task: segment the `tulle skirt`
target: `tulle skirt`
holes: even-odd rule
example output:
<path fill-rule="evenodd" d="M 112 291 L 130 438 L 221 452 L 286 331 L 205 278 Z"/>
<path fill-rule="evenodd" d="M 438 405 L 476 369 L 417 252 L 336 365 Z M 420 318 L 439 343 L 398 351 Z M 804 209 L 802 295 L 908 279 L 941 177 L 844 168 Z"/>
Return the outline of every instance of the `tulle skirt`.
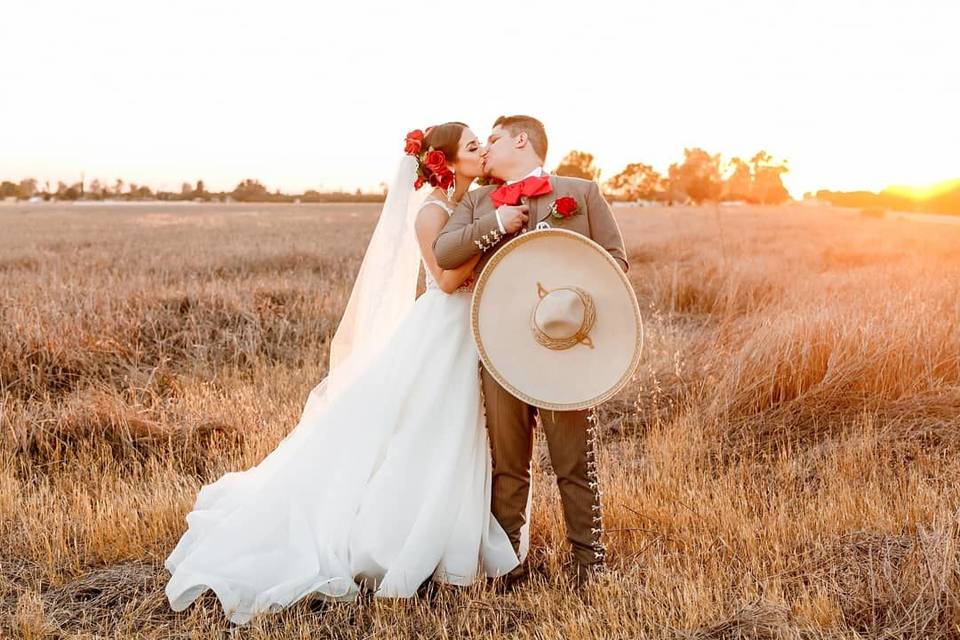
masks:
<path fill-rule="evenodd" d="M 185 517 L 189 527 L 164 563 L 171 574 L 165 591 L 173 610 L 185 610 L 204 590 L 213 589 L 230 621 L 243 624 L 258 613 L 280 609 L 313 592 L 334 599 L 353 599 L 362 585 L 375 591 L 377 597 L 411 597 L 426 579 L 467 586 L 481 577 L 503 575 L 520 562 L 503 530 L 490 512 L 491 463 L 479 382 L 478 356 L 468 325 L 470 294 L 461 290 L 451 296 L 435 288 L 424 292 L 383 350 L 321 410 L 305 411 L 296 428 L 259 464 L 245 471 L 228 473 L 200 490 L 192 511 Z"/>

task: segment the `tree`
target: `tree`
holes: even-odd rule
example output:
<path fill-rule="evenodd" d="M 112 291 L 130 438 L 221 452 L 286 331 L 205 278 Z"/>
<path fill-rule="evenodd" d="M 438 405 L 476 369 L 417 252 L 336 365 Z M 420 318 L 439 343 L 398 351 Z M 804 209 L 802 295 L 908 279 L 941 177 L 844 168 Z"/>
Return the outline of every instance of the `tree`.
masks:
<path fill-rule="evenodd" d="M 752 194 L 754 186 L 754 180 L 751 166 L 738 157 L 733 157 L 730 162 L 728 167 L 732 170 L 723 187 L 722 194 L 722 198 L 726 200 L 752 201 Z"/>
<path fill-rule="evenodd" d="M 0 185 L 0 198 L 15 197 L 18 193 L 18 187 L 14 182 L 4 180 Z"/>
<path fill-rule="evenodd" d="M 259 181 L 252 179 L 246 179 L 239 183 L 231 194 L 234 199 L 240 202 L 261 202 L 269 200 L 269 194 L 267 190 Z"/>
<path fill-rule="evenodd" d="M 20 198 L 27 199 L 33 197 L 37 191 L 37 180 L 33 178 L 29 178 L 21 181 L 18 188 L 18 195 Z"/>
<path fill-rule="evenodd" d="M 131 199 L 145 199 L 152 198 L 154 195 L 148 186 L 140 186 L 134 183 L 131 183 L 129 193 Z"/>
<path fill-rule="evenodd" d="M 594 166 L 594 157 L 592 154 L 576 150 L 572 150 L 566 155 L 554 171 L 554 175 L 563 176 L 576 177 L 595 181 L 599 179 L 600 174 L 600 170 Z"/>
<path fill-rule="evenodd" d="M 89 190 L 89 194 L 91 199 L 103 199 L 105 192 L 105 188 L 99 180 L 95 178 L 91 181 Z"/>
<path fill-rule="evenodd" d="M 684 152 L 684 160 L 682 164 L 671 164 L 668 173 L 670 200 L 680 199 L 684 195 L 697 204 L 710 200 L 717 200 L 721 194 L 722 182 L 720 168 L 720 154 L 712 155 L 699 148 L 686 148 Z"/>
<path fill-rule="evenodd" d="M 76 200 L 82 195 L 82 183 L 77 183 L 68 187 L 66 184 L 60 181 L 57 188 L 56 195 L 58 199 L 69 200 Z"/>
<path fill-rule="evenodd" d="M 785 163 L 775 163 L 771 155 L 761 150 L 750 159 L 753 171 L 754 184 L 753 195 L 754 201 L 766 204 L 780 204 L 790 199 L 790 195 L 782 182 L 781 175 L 789 171 Z"/>
<path fill-rule="evenodd" d="M 124 182 L 121 178 L 117 178 L 115 184 L 114 190 L 114 194 L 118 196 L 122 194 L 123 190 Z"/>
<path fill-rule="evenodd" d="M 608 180 L 605 185 L 606 191 L 613 195 L 616 199 L 627 200 L 651 200 L 663 198 L 664 178 L 652 166 L 642 163 L 630 163 L 622 171 Z"/>

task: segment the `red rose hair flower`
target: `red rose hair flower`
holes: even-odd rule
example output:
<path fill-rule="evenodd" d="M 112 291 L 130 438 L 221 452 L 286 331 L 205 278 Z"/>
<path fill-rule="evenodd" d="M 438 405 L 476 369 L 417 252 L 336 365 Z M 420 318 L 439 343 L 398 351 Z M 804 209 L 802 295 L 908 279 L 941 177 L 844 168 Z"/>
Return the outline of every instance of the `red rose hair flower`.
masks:
<path fill-rule="evenodd" d="M 428 183 L 433 186 L 446 189 L 453 184 L 454 178 L 453 172 L 447 167 L 445 155 L 443 151 L 430 148 L 423 150 L 424 139 L 433 127 L 428 127 L 425 132 L 418 129 L 409 132 L 406 137 L 404 151 L 408 154 L 416 157 L 418 162 L 417 171 L 417 176 L 414 183 L 414 188 L 418 189 Z"/>
<path fill-rule="evenodd" d="M 427 168 L 434 173 L 439 174 L 443 172 L 446 167 L 446 158 L 443 151 L 435 150 L 431 150 L 426 155 L 424 159 L 424 163 Z"/>
<path fill-rule="evenodd" d="M 406 154 L 415 155 L 419 155 L 422 145 L 424 136 L 424 132 L 418 129 L 416 129 L 408 133 L 405 140 L 405 146 L 404 150 Z"/>
<path fill-rule="evenodd" d="M 440 188 L 445 190 L 449 188 L 449 186 L 453 184 L 454 176 L 452 172 L 444 166 L 444 168 L 442 172 L 436 174 L 438 181 L 438 185 Z"/>

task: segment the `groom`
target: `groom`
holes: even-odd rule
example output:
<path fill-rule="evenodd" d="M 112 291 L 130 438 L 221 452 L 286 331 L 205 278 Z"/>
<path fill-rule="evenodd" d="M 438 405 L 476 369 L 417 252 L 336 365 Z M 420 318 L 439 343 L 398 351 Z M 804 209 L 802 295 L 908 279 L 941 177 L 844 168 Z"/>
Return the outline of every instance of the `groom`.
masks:
<path fill-rule="evenodd" d="M 452 270 L 478 254 L 483 254 L 475 269 L 477 275 L 503 243 L 529 230 L 553 226 L 581 233 L 602 245 L 626 272 L 628 268 L 621 232 L 595 181 L 548 175 L 542 170 L 547 151 L 547 136 L 543 124 L 533 117 L 518 115 L 498 118 L 481 153 L 486 174 L 506 183 L 500 187 L 486 186 L 467 193 L 433 245 L 439 267 Z M 559 487 L 568 537 L 574 551 L 577 584 L 581 584 L 603 566 L 605 553 L 601 540 L 602 527 L 600 495 L 596 473 L 594 426 L 589 424 L 589 411 L 540 411 L 506 392 L 484 368 L 481 374 L 493 460 L 492 511 L 518 551 L 529 488 L 534 424 L 539 413 Z M 562 196 L 572 196 L 580 207 L 571 215 L 560 219 L 551 214 L 551 205 Z M 512 573 L 511 581 L 525 574 L 522 568 Z"/>

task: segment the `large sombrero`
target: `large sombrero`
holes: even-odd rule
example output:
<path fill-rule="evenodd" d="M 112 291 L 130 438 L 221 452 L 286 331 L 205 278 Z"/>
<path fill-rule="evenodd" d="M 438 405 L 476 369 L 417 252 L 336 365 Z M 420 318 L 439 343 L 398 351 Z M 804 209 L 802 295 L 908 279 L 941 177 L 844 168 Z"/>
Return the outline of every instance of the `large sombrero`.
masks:
<path fill-rule="evenodd" d="M 564 229 L 546 229 L 524 233 L 508 242 L 491 257 L 477 281 L 472 299 L 471 320 L 473 333 L 483 365 L 505 390 L 530 405 L 552 410 L 577 410 L 592 407 L 610 398 L 628 382 L 638 366 L 643 340 L 642 322 L 634 290 L 619 265 L 599 244 L 580 234 Z"/>

